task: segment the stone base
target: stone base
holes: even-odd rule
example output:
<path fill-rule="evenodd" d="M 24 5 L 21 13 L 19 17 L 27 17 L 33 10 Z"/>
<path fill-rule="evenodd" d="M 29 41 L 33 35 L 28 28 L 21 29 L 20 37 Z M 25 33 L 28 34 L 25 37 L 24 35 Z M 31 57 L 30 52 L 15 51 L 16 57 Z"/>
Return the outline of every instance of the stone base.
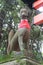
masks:
<path fill-rule="evenodd" d="M 32 60 L 28 59 L 18 59 L 20 60 L 16 60 L 8 62 L 1 64 L 0 65 L 40 65 L 40 64 Z"/>

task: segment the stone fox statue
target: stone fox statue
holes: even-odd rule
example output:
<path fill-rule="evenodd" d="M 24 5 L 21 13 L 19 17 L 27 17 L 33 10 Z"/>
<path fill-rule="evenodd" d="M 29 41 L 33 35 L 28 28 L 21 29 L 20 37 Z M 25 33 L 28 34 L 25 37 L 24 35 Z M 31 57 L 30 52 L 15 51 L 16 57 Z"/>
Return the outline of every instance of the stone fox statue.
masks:
<path fill-rule="evenodd" d="M 30 15 L 30 14 L 26 8 L 22 8 L 20 11 L 21 18 L 20 22 L 18 26 L 18 29 L 14 35 L 14 31 L 12 30 L 10 31 L 8 37 L 8 41 L 7 54 L 8 54 L 13 50 L 18 51 L 22 50 L 20 51 L 24 51 L 25 57 L 27 54 L 27 45 L 30 35 L 30 31 L 31 27 L 28 20 L 28 15 Z"/>

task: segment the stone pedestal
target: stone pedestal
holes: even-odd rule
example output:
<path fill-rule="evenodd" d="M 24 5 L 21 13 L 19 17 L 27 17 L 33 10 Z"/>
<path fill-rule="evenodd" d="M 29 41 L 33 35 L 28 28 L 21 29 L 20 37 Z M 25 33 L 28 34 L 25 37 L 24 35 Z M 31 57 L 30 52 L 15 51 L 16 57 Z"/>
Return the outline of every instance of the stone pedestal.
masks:
<path fill-rule="evenodd" d="M 40 64 L 30 59 L 18 59 L 20 60 L 16 60 L 8 62 L 1 64 L 0 65 L 40 65 Z"/>

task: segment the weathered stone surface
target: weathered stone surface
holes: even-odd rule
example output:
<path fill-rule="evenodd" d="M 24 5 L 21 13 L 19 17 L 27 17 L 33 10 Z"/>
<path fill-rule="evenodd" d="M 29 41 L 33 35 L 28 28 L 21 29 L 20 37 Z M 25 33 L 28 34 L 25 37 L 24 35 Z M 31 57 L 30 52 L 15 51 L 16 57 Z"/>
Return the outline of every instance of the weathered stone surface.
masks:
<path fill-rule="evenodd" d="M 40 65 L 40 64 L 30 59 L 20 59 L 18 60 L 12 61 L 1 64 L 0 65 Z"/>
<path fill-rule="evenodd" d="M 21 65 L 15 61 L 10 61 L 12 62 L 8 62 L 1 64 L 0 65 Z"/>

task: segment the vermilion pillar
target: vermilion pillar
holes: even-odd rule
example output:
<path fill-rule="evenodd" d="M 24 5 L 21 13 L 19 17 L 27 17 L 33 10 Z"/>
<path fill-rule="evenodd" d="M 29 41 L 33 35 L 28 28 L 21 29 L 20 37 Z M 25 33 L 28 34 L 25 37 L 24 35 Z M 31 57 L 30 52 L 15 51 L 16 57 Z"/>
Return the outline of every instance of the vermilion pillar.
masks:
<path fill-rule="evenodd" d="M 41 13 L 35 16 L 34 17 L 34 24 L 39 24 L 37 25 L 42 24 L 43 24 L 43 13 Z"/>
<path fill-rule="evenodd" d="M 43 0 L 37 0 L 37 1 L 33 3 L 33 7 L 36 9 L 37 9 L 42 6 L 43 6 Z"/>
<path fill-rule="evenodd" d="M 43 24 L 43 13 L 41 13 L 35 16 L 34 17 L 34 24 L 39 24 L 37 25 L 42 24 Z M 43 7 L 43 0 L 37 0 L 37 1 L 33 3 L 33 7 L 37 10 L 38 8 Z"/>

